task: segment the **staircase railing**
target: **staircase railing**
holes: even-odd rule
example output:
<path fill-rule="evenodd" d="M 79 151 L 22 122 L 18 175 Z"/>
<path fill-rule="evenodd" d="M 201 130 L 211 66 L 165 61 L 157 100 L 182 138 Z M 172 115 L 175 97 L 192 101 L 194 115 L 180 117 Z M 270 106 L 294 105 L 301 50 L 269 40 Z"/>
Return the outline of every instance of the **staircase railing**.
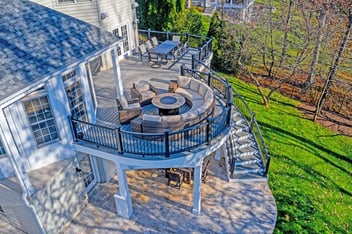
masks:
<path fill-rule="evenodd" d="M 270 165 L 270 161 L 271 159 L 266 146 L 259 126 L 256 120 L 255 113 L 251 111 L 251 110 L 247 103 L 234 87 L 230 88 L 232 89 L 227 89 L 227 96 L 233 98 L 227 98 L 227 102 L 232 105 L 232 108 L 237 109 L 241 114 L 243 118 L 247 120 L 250 130 L 254 137 L 260 153 L 265 167 L 264 172 L 264 176 L 266 176 L 268 172 Z M 202 68 L 202 77 L 207 77 L 208 80 L 216 80 L 228 83 L 227 79 L 224 78 L 219 75 L 213 70 L 203 62 L 192 56 L 192 69 L 188 69 L 191 70 L 196 70 Z M 187 69 L 181 67 L 181 72 L 182 74 L 182 69 L 185 70 Z M 187 72 L 191 75 L 193 73 L 189 71 Z M 196 73 L 196 71 L 193 72 Z"/>

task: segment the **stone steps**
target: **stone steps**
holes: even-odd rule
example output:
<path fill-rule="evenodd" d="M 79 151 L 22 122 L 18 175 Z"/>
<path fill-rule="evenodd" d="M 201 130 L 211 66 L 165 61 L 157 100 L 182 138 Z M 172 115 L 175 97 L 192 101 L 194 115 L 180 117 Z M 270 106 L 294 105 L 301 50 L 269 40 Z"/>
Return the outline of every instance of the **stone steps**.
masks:
<path fill-rule="evenodd" d="M 260 181 L 267 180 L 266 176 L 264 176 L 264 167 L 262 158 L 258 149 L 257 144 L 254 137 L 250 131 L 247 120 L 243 118 L 241 114 L 236 111 L 234 111 L 232 115 L 232 126 L 229 138 L 226 143 L 227 155 L 227 159 L 228 173 L 229 181 Z"/>

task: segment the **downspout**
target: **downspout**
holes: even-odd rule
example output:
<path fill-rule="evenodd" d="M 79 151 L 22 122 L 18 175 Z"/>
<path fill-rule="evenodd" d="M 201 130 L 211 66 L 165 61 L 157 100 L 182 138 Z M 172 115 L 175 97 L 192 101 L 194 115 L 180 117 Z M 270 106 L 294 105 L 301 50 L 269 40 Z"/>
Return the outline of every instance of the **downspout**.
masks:
<path fill-rule="evenodd" d="M 33 205 L 29 203 L 28 198 L 32 196 L 31 195 L 21 175 L 20 169 L 16 162 L 17 161 L 13 158 L 11 152 L 10 154 L 9 152 L 8 157 L 18 179 L 20 183 L 21 188 L 23 192 L 21 197 L 24 202 L 25 202 L 26 206 L 30 208 L 39 226 L 41 233 L 45 234 L 46 232 L 43 226 L 34 206 Z M 6 145 L 6 149 L 10 151 L 10 147 L 5 139 L 2 144 Z M 7 126 L 9 126 L 8 120 L 7 119 L 2 109 L 2 114 L 6 122 Z M 14 138 L 12 131 L 10 129 L 10 133 L 13 140 Z M 3 131 L 1 127 L 2 135 L 5 136 L 4 132 Z M 17 149 L 17 145 L 15 143 L 16 147 Z"/>

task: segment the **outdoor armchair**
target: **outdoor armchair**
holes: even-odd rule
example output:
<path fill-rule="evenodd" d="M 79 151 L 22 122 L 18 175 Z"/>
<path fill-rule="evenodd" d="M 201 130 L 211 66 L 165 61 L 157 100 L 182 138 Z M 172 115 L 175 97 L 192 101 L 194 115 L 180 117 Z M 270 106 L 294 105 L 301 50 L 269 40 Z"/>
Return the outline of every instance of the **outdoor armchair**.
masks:
<path fill-rule="evenodd" d="M 157 37 L 156 38 L 155 36 L 151 38 L 152 43 L 154 47 L 158 46 L 159 45 Z"/>
<path fill-rule="evenodd" d="M 140 54 L 140 57 L 142 62 L 147 61 L 148 63 L 150 59 L 149 54 L 145 45 L 146 44 L 142 44 L 138 46 Z"/>
<path fill-rule="evenodd" d="M 142 80 L 132 84 L 131 93 L 132 98 L 137 98 L 142 106 L 151 103 L 151 99 L 157 95 L 158 95 L 158 90 L 151 84 L 147 81 Z"/>
<path fill-rule="evenodd" d="M 128 100 L 123 96 L 121 97 L 116 99 L 117 103 L 118 110 L 119 114 L 119 120 L 121 124 L 128 123 L 134 118 L 138 116 L 142 113 L 142 110 L 140 105 L 138 99 L 132 99 Z"/>

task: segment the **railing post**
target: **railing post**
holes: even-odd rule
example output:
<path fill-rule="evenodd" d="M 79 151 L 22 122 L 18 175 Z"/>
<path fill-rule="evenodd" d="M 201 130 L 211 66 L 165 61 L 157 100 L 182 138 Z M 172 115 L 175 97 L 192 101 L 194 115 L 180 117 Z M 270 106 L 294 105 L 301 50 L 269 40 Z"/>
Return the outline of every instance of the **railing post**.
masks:
<path fill-rule="evenodd" d="M 117 144 L 117 149 L 120 154 L 124 153 L 123 152 L 123 148 L 121 138 L 121 134 L 120 127 L 119 127 L 115 129 L 116 140 Z"/>
<path fill-rule="evenodd" d="M 226 122 L 227 126 L 230 126 L 231 120 L 231 111 L 232 109 L 230 105 L 228 108 L 227 106 L 227 115 Z"/>
<path fill-rule="evenodd" d="M 166 32 L 167 40 L 169 40 L 170 35 L 170 31 L 168 31 Z"/>
<path fill-rule="evenodd" d="M 77 131 L 74 125 L 72 118 L 72 116 L 68 116 L 68 121 L 69 119 L 71 129 L 73 134 L 73 141 L 76 142 L 77 142 Z"/>
<path fill-rule="evenodd" d="M 192 64 L 191 62 L 192 66 L 192 70 L 195 70 L 195 56 L 196 55 L 192 54 Z"/>
<path fill-rule="evenodd" d="M 169 142 L 169 130 L 167 129 L 164 130 L 165 144 L 165 156 L 167 159 L 170 155 Z"/>
<path fill-rule="evenodd" d="M 226 96 L 227 106 L 231 106 L 233 104 L 233 100 L 232 87 L 231 85 L 228 85 L 227 88 Z"/>
<path fill-rule="evenodd" d="M 184 68 L 185 64 L 182 64 L 181 67 L 181 76 L 185 76 L 185 73 Z"/>
<path fill-rule="evenodd" d="M 201 47 L 198 52 L 198 60 L 201 61 L 202 61 L 201 57 L 202 51 L 202 47 Z"/>
<path fill-rule="evenodd" d="M 206 130 L 206 134 L 207 144 L 210 145 L 211 141 L 211 128 L 212 120 L 208 118 L 207 121 Z"/>
<path fill-rule="evenodd" d="M 211 85 L 212 73 L 213 72 L 209 71 L 207 77 L 208 75 L 207 80 L 207 85 L 212 88 Z"/>
<path fill-rule="evenodd" d="M 149 41 L 151 38 L 151 30 L 152 29 L 148 28 L 147 34 L 148 36 Z"/>
<path fill-rule="evenodd" d="M 186 33 L 186 40 L 188 43 L 189 39 L 189 33 Z"/>

